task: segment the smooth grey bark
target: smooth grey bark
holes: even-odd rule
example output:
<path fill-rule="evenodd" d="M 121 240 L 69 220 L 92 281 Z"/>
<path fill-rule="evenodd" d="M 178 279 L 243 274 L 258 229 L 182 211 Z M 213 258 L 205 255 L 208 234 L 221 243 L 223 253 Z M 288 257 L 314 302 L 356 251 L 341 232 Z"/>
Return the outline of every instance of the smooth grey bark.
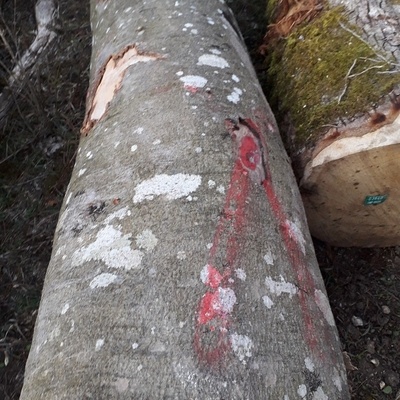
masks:
<path fill-rule="evenodd" d="M 62 208 L 41 301 L 21 399 L 298 399 L 349 399 L 338 336 L 312 246 L 297 187 L 273 117 L 263 95 L 232 16 L 224 1 L 120 1 L 92 1 L 93 53 L 87 115 L 74 171 Z M 108 105 L 100 104 L 109 94 L 102 83 L 116 81 Z"/>

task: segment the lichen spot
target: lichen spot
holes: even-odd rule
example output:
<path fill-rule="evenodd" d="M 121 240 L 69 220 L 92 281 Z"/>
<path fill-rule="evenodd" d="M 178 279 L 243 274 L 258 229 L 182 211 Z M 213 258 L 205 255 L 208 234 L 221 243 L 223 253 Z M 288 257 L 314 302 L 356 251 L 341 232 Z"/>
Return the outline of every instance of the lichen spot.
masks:
<path fill-rule="evenodd" d="M 274 265 L 274 259 L 271 251 L 269 250 L 264 256 L 263 258 L 265 262 L 269 265 Z"/>
<path fill-rule="evenodd" d="M 270 297 L 265 295 L 265 296 L 262 297 L 263 302 L 265 306 L 269 309 L 271 309 L 274 304 L 274 303 L 270 298 Z"/>
<path fill-rule="evenodd" d="M 141 233 L 136 236 L 136 243 L 137 245 L 140 249 L 144 249 L 146 251 L 152 251 L 156 246 L 158 242 L 158 240 L 151 230 L 147 229 L 146 229 Z"/>
<path fill-rule="evenodd" d="M 131 241 L 130 243 L 131 234 L 124 234 L 113 226 L 107 225 L 97 233 L 95 241 L 75 251 L 72 257 L 72 266 L 79 266 L 91 260 L 104 262 L 109 268 L 122 268 L 128 270 L 140 267 L 143 256 L 143 252 L 131 249 Z"/>
<path fill-rule="evenodd" d="M 85 173 L 87 169 L 85 168 L 83 168 L 79 170 L 78 173 L 78 177 L 80 177 Z"/>
<path fill-rule="evenodd" d="M 182 77 L 178 79 L 183 82 L 185 89 L 198 88 L 203 88 L 207 83 L 207 79 L 201 76 L 193 75 L 187 75 Z"/>
<path fill-rule="evenodd" d="M 307 394 L 307 389 L 306 385 L 302 384 L 300 385 L 299 386 L 297 392 L 300 397 L 305 398 L 305 397 Z"/>
<path fill-rule="evenodd" d="M 243 92 L 240 88 L 234 87 L 233 91 L 227 97 L 228 101 L 229 101 L 235 104 L 238 104 L 240 100 L 240 98 L 243 93 Z"/>
<path fill-rule="evenodd" d="M 280 276 L 280 281 L 276 281 L 272 279 L 273 278 L 267 276 L 265 280 L 265 283 L 270 292 L 279 296 L 283 293 L 288 294 L 291 299 L 294 294 L 296 294 L 298 290 L 296 286 L 293 284 L 285 281 L 281 274 Z"/>
<path fill-rule="evenodd" d="M 238 268 L 235 270 L 235 274 L 237 278 L 243 281 L 247 280 L 246 279 L 246 274 L 244 270 L 240 268 Z"/>
<path fill-rule="evenodd" d="M 310 372 L 314 372 L 315 367 L 313 361 L 308 357 L 306 357 L 304 361 L 306 367 Z"/>
<path fill-rule="evenodd" d="M 329 397 L 324 393 L 323 389 L 319 386 L 316 391 L 315 391 L 313 395 L 312 400 L 329 400 Z"/>
<path fill-rule="evenodd" d="M 205 55 L 201 55 L 198 59 L 197 65 L 203 66 L 209 66 L 218 68 L 222 69 L 227 68 L 229 68 L 229 65 L 227 61 L 223 58 L 214 54 L 203 54 Z"/>
<path fill-rule="evenodd" d="M 160 174 L 142 182 L 135 187 L 135 194 L 133 198 L 133 203 L 139 203 L 146 200 L 152 200 L 157 196 L 162 196 L 167 200 L 173 200 L 188 196 L 191 193 L 197 190 L 201 183 L 201 176 L 197 175 L 191 175 L 179 173 L 179 174 L 172 175 Z"/>
<path fill-rule="evenodd" d="M 230 338 L 232 349 L 235 354 L 239 359 L 241 361 L 245 364 L 246 363 L 245 359 L 246 357 L 250 357 L 252 356 L 252 352 L 251 351 L 254 346 L 252 341 L 248 336 L 244 335 L 240 335 L 236 333 L 231 333 Z"/>
<path fill-rule="evenodd" d="M 137 145 L 132 145 L 130 150 L 131 150 L 132 153 L 136 151 L 138 147 Z"/>

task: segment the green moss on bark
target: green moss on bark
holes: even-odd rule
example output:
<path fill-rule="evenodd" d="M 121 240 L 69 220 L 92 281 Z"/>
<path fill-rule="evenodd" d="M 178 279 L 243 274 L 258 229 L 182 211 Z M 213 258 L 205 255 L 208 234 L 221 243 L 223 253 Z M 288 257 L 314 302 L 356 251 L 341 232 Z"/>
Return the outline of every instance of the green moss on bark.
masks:
<path fill-rule="evenodd" d="M 271 103 L 278 111 L 278 119 L 288 115 L 295 129 L 297 145 L 301 145 L 321 132 L 325 125 L 333 123 L 340 117 L 350 118 L 360 112 L 368 111 L 383 95 L 388 94 L 399 80 L 399 74 L 380 74 L 392 68 L 390 62 L 386 62 L 369 46 L 350 32 L 343 28 L 341 24 L 356 32 L 357 28 L 349 26 L 340 7 L 323 12 L 318 18 L 298 28 L 287 38 L 281 41 L 273 48 L 268 60 L 268 79 L 271 87 L 269 90 Z"/>

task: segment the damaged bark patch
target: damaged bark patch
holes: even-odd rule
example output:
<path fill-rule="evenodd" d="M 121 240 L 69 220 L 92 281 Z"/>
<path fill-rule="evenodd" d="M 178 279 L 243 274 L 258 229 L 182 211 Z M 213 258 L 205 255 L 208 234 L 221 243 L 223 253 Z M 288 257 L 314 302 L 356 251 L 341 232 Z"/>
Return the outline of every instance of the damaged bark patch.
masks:
<path fill-rule="evenodd" d="M 88 93 L 87 109 L 81 132 L 83 135 L 87 135 L 89 131 L 93 128 L 97 121 L 101 119 L 106 112 L 110 103 L 118 91 L 121 87 L 123 78 L 128 67 L 139 62 L 147 62 L 156 60 L 162 58 L 162 56 L 154 53 L 147 53 L 139 51 L 135 45 L 129 45 L 117 54 L 110 56 L 98 73 L 98 76 L 93 86 L 93 89 Z"/>

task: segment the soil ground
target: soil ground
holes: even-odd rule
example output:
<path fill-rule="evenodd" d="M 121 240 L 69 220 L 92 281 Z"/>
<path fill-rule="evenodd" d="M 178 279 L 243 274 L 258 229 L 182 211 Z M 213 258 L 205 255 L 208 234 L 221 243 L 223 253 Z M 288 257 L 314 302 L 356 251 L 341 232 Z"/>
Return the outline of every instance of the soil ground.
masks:
<path fill-rule="evenodd" d="M 59 210 L 74 162 L 75 151 L 79 140 L 79 129 L 83 119 L 90 53 L 89 1 L 59 0 L 57 15 L 57 39 L 35 70 L 33 76 L 18 96 L 0 135 L 0 399 L 18 399 L 23 380 L 24 368 L 29 349 L 43 281 L 51 250 L 52 241 Z M 315 247 L 338 328 L 347 365 L 352 398 L 356 400 L 400 400 L 400 247 L 380 249 L 354 249 L 332 248 L 315 240 Z M 31 43 L 35 32 L 34 0 L 1 0 L 0 6 L 0 92 L 14 61 Z M 263 73 L 262 62 L 256 51 L 266 29 L 262 19 L 266 1 L 228 0 L 234 11 L 261 78 Z"/>

